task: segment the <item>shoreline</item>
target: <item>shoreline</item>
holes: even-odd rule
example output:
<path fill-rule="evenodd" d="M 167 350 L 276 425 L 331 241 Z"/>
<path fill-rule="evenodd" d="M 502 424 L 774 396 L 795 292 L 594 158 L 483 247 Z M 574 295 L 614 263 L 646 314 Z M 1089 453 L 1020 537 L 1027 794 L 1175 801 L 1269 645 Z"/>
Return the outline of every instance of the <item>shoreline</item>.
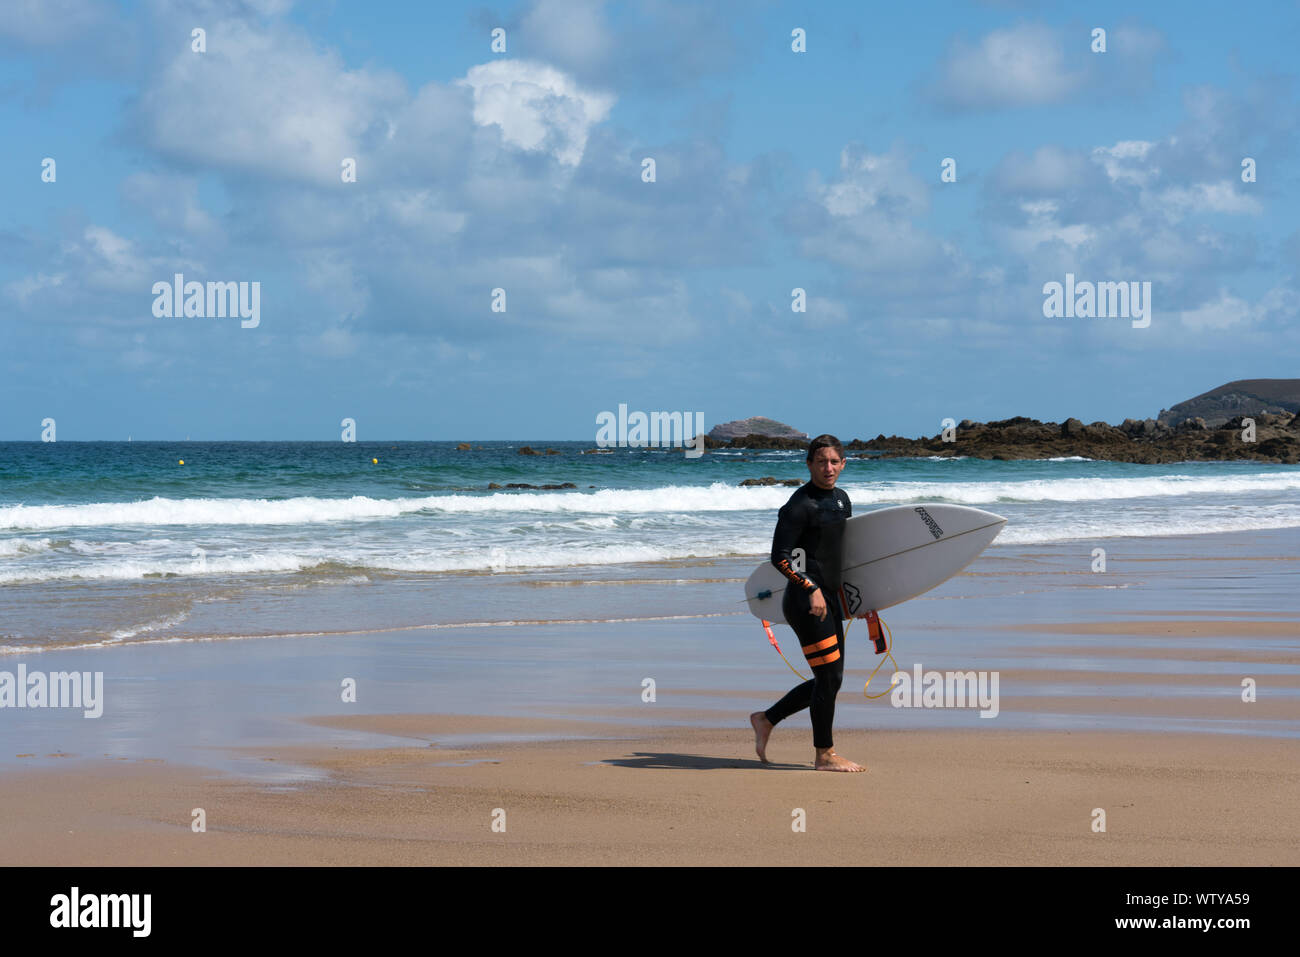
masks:
<path fill-rule="evenodd" d="M 530 567 L 517 569 L 426 572 L 370 572 L 359 582 L 351 570 L 334 579 L 320 579 L 317 572 L 303 570 L 248 583 L 246 578 L 160 581 L 152 588 L 229 587 L 235 590 L 212 605 L 201 598 L 178 620 L 149 635 L 154 625 L 125 638 L 78 639 L 67 644 L 0 645 L 0 668 L 22 656 L 200 643 L 344 638 L 405 632 L 568 625 L 576 626 L 733 617 L 747 614 L 727 589 L 741 584 L 766 554 L 750 554 L 673 558 L 583 566 Z M 1006 576 L 999 566 L 1022 565 L 1017 574 L 1025 580 L 1075 575 L 1077 569 L 1041 568 L 1041 561 L 1072 553 L 1082 543 L 1104 542 L 1107 550 L 1135 569 L 1166 564 L 1170 575 L 1180 566 L 1247 564 L 1260 567 L 1300 561 L 1289 549 L 1294 528 L 1185 532 L 1160 536 L 1090 536 L 1050 542 L 994 541 L 975 563 L 938 589 L 906 604 L 913 606 L 950 599 L 954 582 Z M 17 601 L 20 593 L 71 592 L 84 588 L 121 604 L 141 582 L 68 581 L 11 585 Z M 280 627 L 234 632 L 225 624 L 250 617 L 237 612 L 238 601 L 257 602 L 261 608 L 276 607 Z M 684 604 L 664 615 L 654 600 L 634 591 L 648 587 L 671 588 L 673 599 Z M 509 608 L 519 613 L 493 619 L 481 617 L 485 602 L 501 608 L 500 596 L 510 593 Z M 384 609 L 380 619 L 363 624 L 353 610 L 359 601 Z M 1103 584 L 1120 577 L 1109 571 L 1083 587 L 1126 588 L 1135 583 Z M 546 607 L 555 617 L 537 617 L 537 589 L 547 589 Z M 1300 613 L 1237 611 L 1242 617 L 1300 617 Z M 450 584 L 471 597 L 448 601 L 439 589 Z M 584 600 L 590 587 L 605 592 L 593 602 Z M 443 620 L 430 620 L 429 607 L 442 609 Z M 1133 609 L 1133 614 L 1164 614 L 1147 609 Z M 339 627 L 340 621 L 359 621 L 356 627 Z M 424 590 L 438 599 L 423 601 Z"/>

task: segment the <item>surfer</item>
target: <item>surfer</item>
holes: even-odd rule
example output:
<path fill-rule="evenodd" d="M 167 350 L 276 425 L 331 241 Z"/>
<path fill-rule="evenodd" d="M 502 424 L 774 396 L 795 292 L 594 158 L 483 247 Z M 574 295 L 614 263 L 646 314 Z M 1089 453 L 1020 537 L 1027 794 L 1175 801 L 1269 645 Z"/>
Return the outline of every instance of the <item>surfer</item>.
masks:
<path fill-rule="evenodd" d="M 851 516 L 851 503 L 846 493 L 834 486 L 845 464 L 844 449 L 836 437 L 824 433 L 811 441 L 806 458 L 811 481 L 797 490 L 779 511 L 770 562 L 790 580 L 783 597 L 783 613 L 798 637 L 814 677 L 794 688 L 768 710 L 750 715 L 760 761 L 766 762 L 766 744 L 775 725 L 796 712 L 809 707 L 812 721 L 816 770 L 859 772 L 867 769 L 834 752 L 832 730 L 836 695 L 841 687 L 844 664 L 844 635 L 839 597 L 841 546 L 845 521 Z M 802 562 L 796 562 L 795 550 L 801 550 Z"/>

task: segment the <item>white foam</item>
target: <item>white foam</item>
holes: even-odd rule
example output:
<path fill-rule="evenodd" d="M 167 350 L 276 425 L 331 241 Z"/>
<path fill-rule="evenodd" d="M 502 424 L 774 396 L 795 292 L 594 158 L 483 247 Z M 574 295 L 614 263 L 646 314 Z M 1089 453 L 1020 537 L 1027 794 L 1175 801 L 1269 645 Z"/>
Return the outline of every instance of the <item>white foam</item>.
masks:
<path fill-rule="evenodd" d="M 189 577 L 305 571 L 328 565 L 379 571 L 425 573 L 589 566 L 765 553 L 771 542 L 766 539 L 735 537 L 707 540 L 684 536 L 673 542 L 653 545 L 632 541 L 617 543 L 585 542 L 554 544 L 485 545 L 459 548 L 433 547 L 386 550 L 341 546 L 333 548 L 312 547 L 301 550 L 269 550 L 231 556 L 208 554 L 202 564 L 192 559 L 170 558 L 105 559 L 98 562 L 40 566 L 0 571 L 0 584 L 8 584 L 68 580 L 135 580 L 150 576 Z"/>
<path fill-rule="evenodd" d="M 189 617 L 189 611 L 183 611 L 176 614 L 138 625 L 132 628 L 124 629 L 111 633 L 111 638 L 115 640 L 122 640 L 132 638 L 142 634 L 162 630 L 181 623 Z"/>
<path fill-rule="evenodd" d="M 980 482 L 887 482 L 864 485 L 841 484 L 856 504 L 899 503 L 939 501 L 978 506 L 1020 502 L 1090 502 L 1200 495 L 1224 496 L 1300 490 L 1300 471 L 1262 473 L 1251 475 L 1205 476 L 1170 475 L 1143 477 L 1096 477 Z"/>
<path fill-rule="evenodd" d="M 355 496 L 344 499 L 301 497 L 276 501 L 263 499 L 152 499 L 136 502 L 0 507 L 0 529 L 25 530 L 102 527 L 175 526 L 296 526 L 326 523 L 391 519 L 418 513 L 495 516 L 500 514 L 557 513 L 608 516 L 683 513 L 754 511 L 771 512 L 784 504 L 794 489 L 782 486 L 741 488 L 723 482 L 704 486 L 671 486 L 652 489 L 609 489 L 592 492 L 533 492 L 444 495 L 388 499 Z M 1172 475 L 1141 477 L 1030 479 L 1019 481 L 841 483 L 857 505 L 942 501 L 972 505 L 1023 502 L 1088 502 L 1198 495 L 1227 495 L 1300 490 L 1300 471 L 1221 476 Z"/>
<path fill-rule="evenodd" d="M 35 554 L 41 552 L 51 550 L 53 542 L 48 537 L 39 539 L 16 539 L 0 540 L 0 558 Z"/>
<path fill-rule="evenodd" d="M 1137 518 L 1108 514 L 1089 518 L 1074 516 L 1067 521 L 1016 525 L 1008 522 L 993 545 L 1033 544 L 1106 538 L 1144 538 L 1287 529 L 1300 527 L 1300 506 L 1283 505 L 1261 508 L 1249 514 L 1192 514 L 1185 517 L 1174 516 Z"/>

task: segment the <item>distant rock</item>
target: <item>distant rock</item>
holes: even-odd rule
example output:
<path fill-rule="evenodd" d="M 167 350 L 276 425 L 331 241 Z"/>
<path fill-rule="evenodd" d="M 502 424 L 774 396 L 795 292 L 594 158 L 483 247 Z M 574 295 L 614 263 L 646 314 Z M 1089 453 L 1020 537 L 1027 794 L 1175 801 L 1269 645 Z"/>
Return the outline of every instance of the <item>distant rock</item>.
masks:
<path fill-rule="evenodd" d="M 471 450 L 471 444 L 463 442 L 462 443 L 458 443 L 457 448 L 458 451 Z"/>
<path fill-rule="evenodd" d="M 519 447 L 517 454 L 524 455 L 537 455 L 542 454 L 528 446 Z"/>
<path fill-rule="evenodd" d="M 1098 421 L 1087 425 L 1072 417 L 1061 425 L 1022 417 L 985 423 L 964 420 L 955 431 L 955 441 L 943 442 L 943 434 L 917 439 L 881 435 L 867 442 L 855 439 L 845 445 L 848 451 L 877 453 L 854 455 L 861 459 L 908 457 L 945 457 L 964 456 L 994 460 L 1044 459 L 1077 456 L 1092 459 L 1144 463 L 1222 460 L 1249 460 L 1300 465 L 1300 415 L 1285 412 L 1232 417 L 1215 426 L 1200 416 L 1188 417 L 1172 428 L 1164 421 L 1128 419 L 1119 427 Z M 1246 441 L 1244 418 L 1255 419 L 1255 441 Z"/>
<path fill-rule="evenodd" d="M 1215 429 L 1237 416 L 1252 416 L 1257 418 L 1263 414 L 1294 414 L 1300 411 L 1300 379 L 1254 379 L 1233 381 L 1161 411 L 1157 418 L 1161 424 L 1173 429 L 1189 419 L 1202 418 L 1209 429 Z"/>
<path fill-rule="evenodd" d="M 765 417 L 759 416 L 720 424 L 711 429 L 706 437 L 718 442 L 731 442 L 737 438 L 755 436 L 788 439 L 807 443 L 809 438 L 808 434 L 799 431 L 790 426 Z"/>
<path fill-rule="evenodd" d="M 735 438 L 729 441 L 715 440 L 706 435 L 704 439 L 704 449 L 730 448 L 735 449 L 768 449 L 805 450 L 810 442 L 807 438 L 800 439 L 752 434 Z"/>
<path fill-rule="evenodd" d="M 791 479 L 779 480 L 770 476 L 759 479 L 747 479 L 740 482 L 738 487 L 766 487 L 778 485 L 793 487 L 798 487 L 804 485 L 804 481 L 797 479 Z"/>
<path fill-rule="evenodd" d="M 508 483 L 504 486 L 494 482 L 487 485 L 488 490 L 513 489 L 538 490 L 554 490 L 575 489 L 576 485 L 572 482 L 568 482 L 560 484 L 553 484 L 535 485 L 527 483 Z"/>

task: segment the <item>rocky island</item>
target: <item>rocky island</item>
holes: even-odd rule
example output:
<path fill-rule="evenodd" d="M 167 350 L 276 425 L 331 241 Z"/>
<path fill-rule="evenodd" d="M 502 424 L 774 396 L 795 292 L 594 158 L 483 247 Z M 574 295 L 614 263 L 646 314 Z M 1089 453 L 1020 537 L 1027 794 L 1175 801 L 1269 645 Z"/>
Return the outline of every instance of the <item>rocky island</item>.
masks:
<path fill-rule="evenodd" d="M 845 444 L 846 451 L 862 453 L 854 457 L 971 457 L 996 460 L 1044 459 L 1070 456 L 1149 464 L 1188 461 L 1247 460 L 1300 465 L 1300 379 L 1256 379 L 1231 382 L 1161 411 L 1157 418 L 1126 419 L 1117 426 L 1100 421 L 1085 424 L 1075 417 L 1058 424 L 1020 416 L 991 422 L 964 421 L 931 437 L 911 438 L 881 435 L 867 441 L 855 439 Z M 712 432 L 705 439 L 706 448 L 805 448 L 809 439 L 771 431 L 719 439 Z M 756 421 L 769 422 L 793 433 L 793 428 L 767 420 L 748 419 L 727 426 L 740 427 Z"/>

